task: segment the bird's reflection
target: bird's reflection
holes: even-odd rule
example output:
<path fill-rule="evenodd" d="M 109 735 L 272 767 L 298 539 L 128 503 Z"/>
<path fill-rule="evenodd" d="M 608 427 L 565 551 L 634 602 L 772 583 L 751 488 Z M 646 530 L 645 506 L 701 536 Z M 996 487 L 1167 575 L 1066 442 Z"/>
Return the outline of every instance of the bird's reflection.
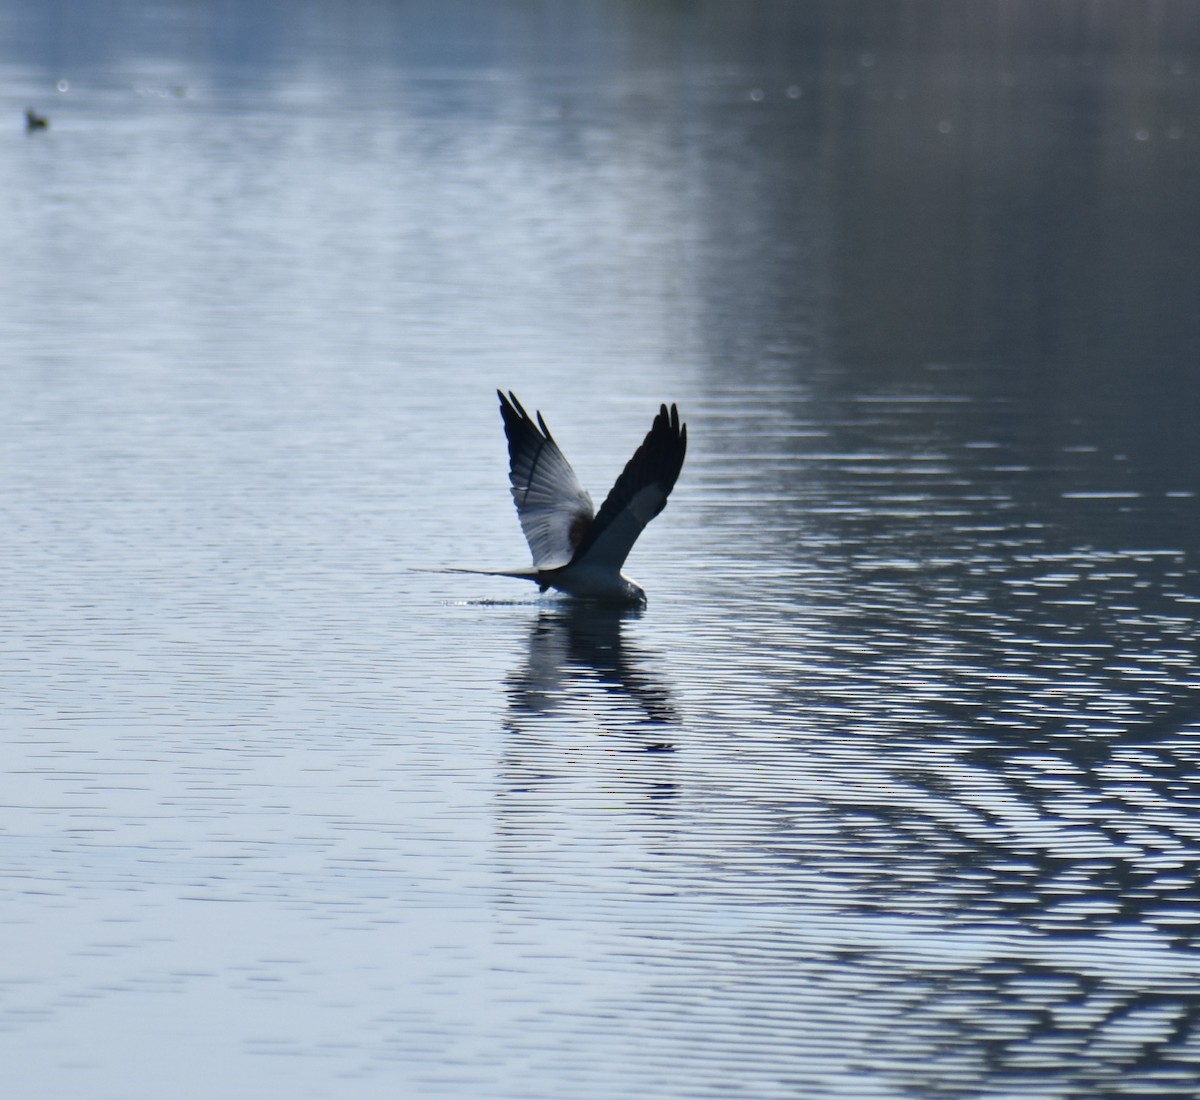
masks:
<path fill-rule="evenodd" d="M 596 716 L 603 728 L 619 728 L 645 737 L 649 725 L 655 740 L 642 746 L 647 749 L 669 748 L 662 738 L 677 717 L 668 688 L 651 670 L 658 662 L 642 647 L 629 642 L 624 635 L 628 625 L 644 614 L 640 608 L 616 608 L 564 602 L 541 610 L 530 630 L 526 662 L 508 677 L 508 694 L 514 720 L 564 711 L 580 699 L 578 688 L 593 685 L 600 688 L 602 704 Z M 627 704 L 634 704 L 636 718 Z"/>
<path fill-rule="evenodd" d="M 662 678 L 660 657 L 630 640 L 641 612 L 637 609 L 600 608 L 564 602 L 542 607 L 529 625 L 527 655 L 506 678 L 506 733 L 497 766 L 496 817 L 496 860 L 511 876 L 512 889 L 505 899 L 520 908 L 537 902 L 539 881 L 553 881 L 555 875 L 606 874 L 604 867 L 631 843 L 636 847 L 649 835 L 659 847 L 675 831 L 680 784 L 673 737 L 678 722 L 669 691 Z"/>
<path fill-rule="evenodd" d="M 507 678 L 508 715 L 504 725 L 509 733 L 501 766 L 504 788 L 501 832 L 519 837 L 536 818 L 529 816 L 547 792 L 553 796 L 543 808 L 561 806 L 576 779 L 585 779 L 577 794 L 586 802 L 597 788 L 624 795 L 628 807 L 666 806 L 679 794 L 672 767 L 678 721 L 676 709 L 661 672 L 662 658 L 651 650 L 629 640 L 630 627 L 643 615 L 640 608 L 616 608 L 564 602 L 541 608 L 530 626 L 526 658 Z"/>

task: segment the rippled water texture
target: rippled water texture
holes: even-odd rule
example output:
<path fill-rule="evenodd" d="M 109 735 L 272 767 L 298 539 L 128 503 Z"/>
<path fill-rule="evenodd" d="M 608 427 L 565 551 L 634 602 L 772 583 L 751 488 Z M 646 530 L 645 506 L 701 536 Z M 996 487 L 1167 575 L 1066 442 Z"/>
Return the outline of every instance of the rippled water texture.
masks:
<path fill-rule="evenodd" d="M 1193 5 L 1104 3 L 296 3 L 51 5 L 0 1 L 0 539 L 5 581 L 0 610 L 0 1045 L 9 1095 L 100 1098 L 637 1097 L 1185 1097 L 1200 1074 L 1198 534 L 1196 496 L 1200 20 Z M 691 447 L 677 490 L 627 563 L 650 597 L 640 614 L 581 609 L 508 580 L 425 569 L 524 566 L 528 554 L 508 495 L 497 385 L 539 409 L 599 500 L 666 400 L 680 403 Z M 27 134 L 27 106 L 50 122 Z"/>

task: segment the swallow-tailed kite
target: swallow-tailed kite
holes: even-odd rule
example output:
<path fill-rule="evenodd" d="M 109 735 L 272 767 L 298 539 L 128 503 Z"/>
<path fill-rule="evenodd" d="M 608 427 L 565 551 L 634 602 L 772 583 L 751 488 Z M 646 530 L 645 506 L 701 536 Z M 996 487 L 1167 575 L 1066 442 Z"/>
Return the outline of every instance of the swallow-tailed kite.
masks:
<path fill-rule="evenodd" d="M 682 468 L 687 444 L 686 426 L 681 424 L 677 407 L 662 405 L 649 432 L 616 481 L 598 513 L 539 412 L 534 420 L 524 409 L 514 394 L 497 391 L 509 448 L 511 493 L 533 558 L 533 569 L 492 573 L 534 581 L 543 592 L 549 587 L 582 599 L 636 605 L 645 603 L 645 591 L 619 571 L 644 526 L 662 511 Z"/>

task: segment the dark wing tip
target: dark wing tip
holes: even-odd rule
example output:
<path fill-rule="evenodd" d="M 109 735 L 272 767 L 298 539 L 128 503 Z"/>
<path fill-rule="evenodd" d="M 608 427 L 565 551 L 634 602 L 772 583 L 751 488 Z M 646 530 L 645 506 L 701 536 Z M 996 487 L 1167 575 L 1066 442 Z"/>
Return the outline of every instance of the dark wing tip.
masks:
<path fill-rule="evenodd" d="M 497 394 L 499 398 L 502 412 L 510 412 L 515 414 L 522 419 L 529 419 L 520 402 L 513 391 L 508 391 L 507 394 L 503 391 L 497 388 Z"/>
<path fill-rule="evenodd" d="M 669 407 L 662 403 L 654 427 L 659 430 L 667 432 L 678 439 L 686 439 L 686 425 L 682 424 L 677 405 L 673 402 Z"/>
<path fill-rule="evenodd" d="M 498 389 L 497 393 L 500 403 L 500 409 L 507 433 L 511 435 L 512 431 L 528 431 L 537 436 L 539 431 L 513 391 L 504 392 Z"/>
<path fill-rule="evenodd" d="M 673 403 L 668 407 L 665 403 L 660 405 L 658 414 L 639 451 L 630 462 L 628 469 L 638 468 L 643 483 L 658 483 L 666 495 L 670 493 L 682 469 L 687 445 L 686 425 L 681 422 L 677 405 Z"/>
<path fill-rule="evenodd" d="M 501 411 L 507 431 L 513 429 L 529 432 L 540 441 L 553 442 L 553 437 L 540 411 L 536 413 L 536 419 L 527 412 L 513 391 L 503 392 L 497 388 Z"/>
<path fill-rule="evenodd" d="M 674 451 L 677 447 L 681 465 L 683 452 L 686 447 L 686 425 L 682 423 L 677 405 L 673 402 L 669 407 L 664 404 L 660 407 L 660 412 L 655 423 L 655 431 L 663 435 L 663 442 Z"/>

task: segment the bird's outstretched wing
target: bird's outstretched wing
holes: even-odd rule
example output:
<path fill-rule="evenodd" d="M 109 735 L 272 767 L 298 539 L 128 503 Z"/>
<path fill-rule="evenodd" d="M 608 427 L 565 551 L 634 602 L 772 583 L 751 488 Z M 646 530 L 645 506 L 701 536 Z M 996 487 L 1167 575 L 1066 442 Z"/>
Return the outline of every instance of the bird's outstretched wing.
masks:
<path fill-rule="evenodd" d="M 595 514 L 592 499 L 580 483 L 574 471 L 554 440 L 540 412 L 534 422 L 511 391 L 507 395 L 497 390 L 509 448 L 511 489 L 521 525 L 531 550 L 535 567 L 539 569 L 555 569 L 570 562 L 584 539 Z"/>
<path fill-rule="evenodd" d="M 577 549 L 573 562 L 586 561 L 619 569 L 644 527 L 662 511 L 681 470 L 686 452 L 687 436 L 686 425 L 681 424 L 677 408 L 673 403 L 669 409 L 663 404 L 649 432 L 618 478 Z"/>

